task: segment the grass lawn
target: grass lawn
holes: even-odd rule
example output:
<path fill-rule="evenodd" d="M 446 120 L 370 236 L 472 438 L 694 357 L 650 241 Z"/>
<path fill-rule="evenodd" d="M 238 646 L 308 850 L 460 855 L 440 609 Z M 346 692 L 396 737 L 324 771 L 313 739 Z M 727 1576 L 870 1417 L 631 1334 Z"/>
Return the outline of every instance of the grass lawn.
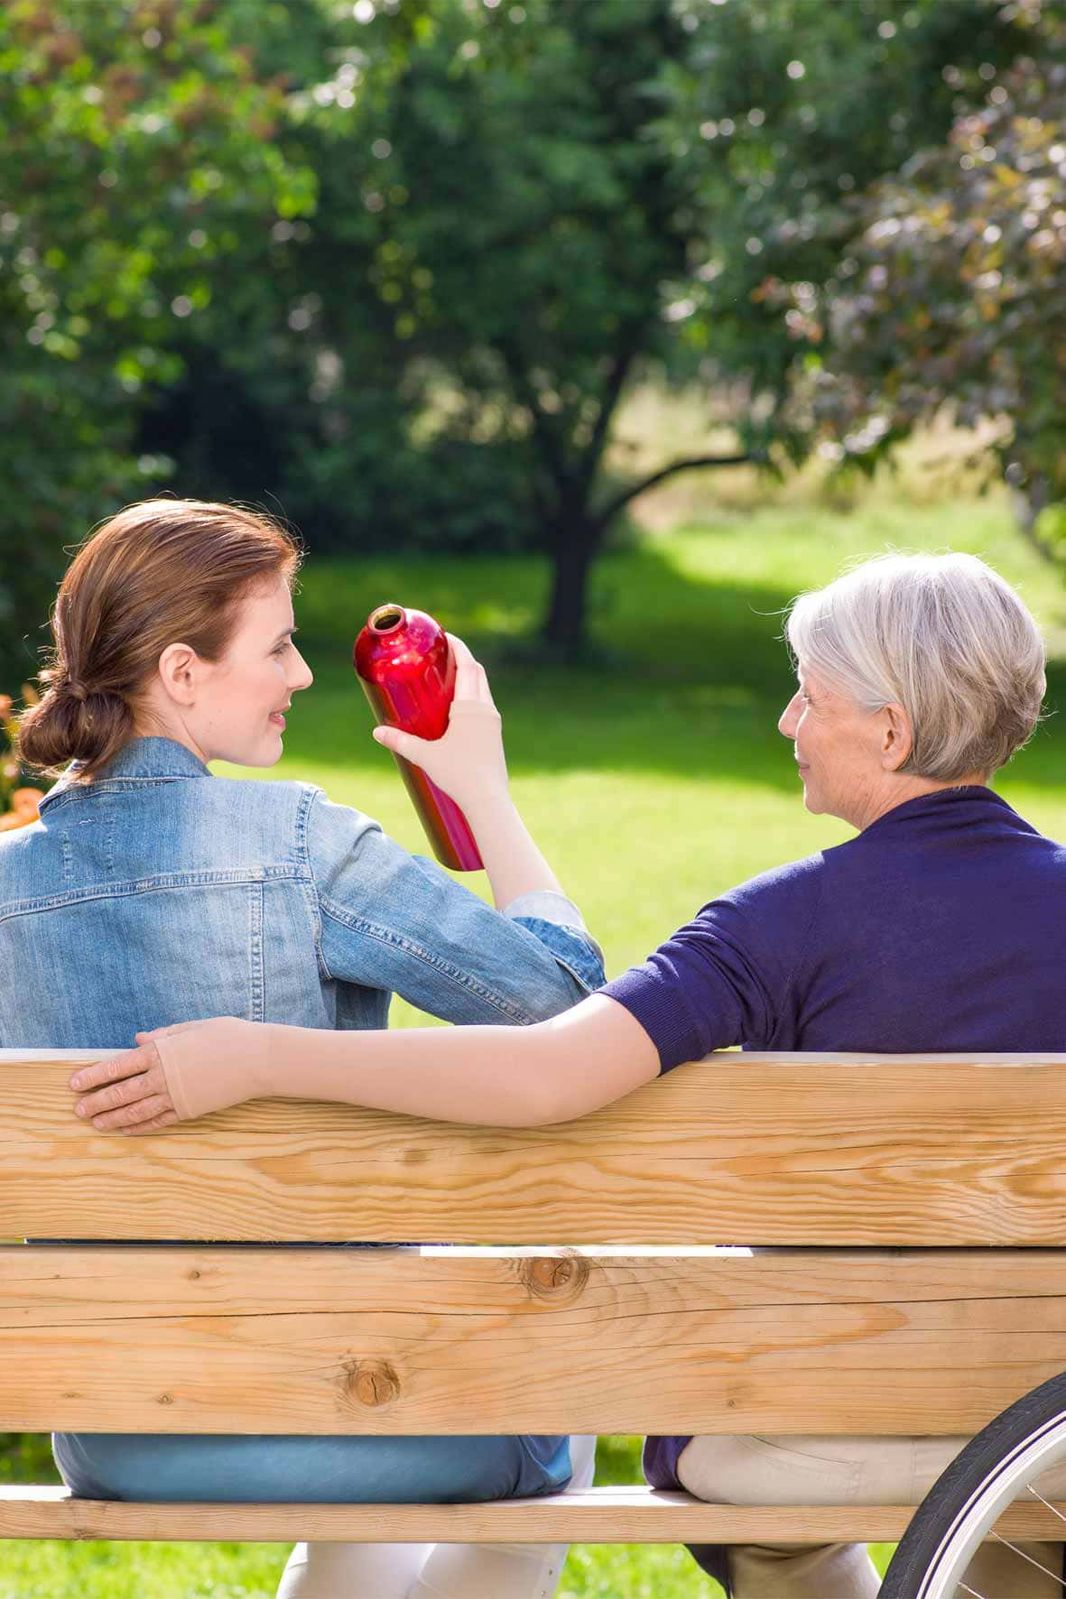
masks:
<path fill-rule="evenodd" d="M 809 506 L 741 510 L 661 536 L 605 559 L 596 580 L 595 628 L 609 648 L 602 664 L 574 674 L 522 655 L 518 646 L 540 610 L 546 574 L 536 562 L 373 558 L 345 563 L 309 562 L 296 608 L 302 645 L 317 678 L 314 688 L 294 702 L 280 776 L 316 780 L 335 798 L 374 813 L 403 844 L 421 851 L 423 839 L 389 757 L 370 739 L 368 710 L 350 672 L 350 641 L 372 606 L 390 598 L 429 610 L 466 637 L 487 663 L 504 716 L 514 792 L 528 821 L 605 947 L 609 975 L 643 956 L 712 895 L 755 873 L 848 837 L 844 824 L 804 813 L 789 746 L 776 733 L 777 715 L 791 693 L 791 670 L 781 640 L 781 610 L 796 592 L 832 579 L 846 562 L 888 549 L 971 550 L 986 555 L 1023 592 L 1046 626 L 1054 651 L 1049 699 L 1053 711 L 1066 691 L 1066 598 L 1058 579 L 1021 544 L 1000 497 L 912 506 L 874 494 L 847 516 Z M 286 1552 L 270 1546 L 11 1545 L 0 1560 L 0 1599 L 140 1599 L 270 1599 Z M 719 1592 L 678 1549 L 579 1548 L 572 1551 L 560 1591 L 564 1599 L 692 1599 Z M 1053 714 L 997 786 L 1036 826 L 1066 837 L 1066 735 Z M 611 1440 L 601 1451 L 601 1481 L 634 1480 L 638 1472 L 635 1440 Z M 398 1001 L 393 1020 L 403 1025 L 422 1018 Z"/>

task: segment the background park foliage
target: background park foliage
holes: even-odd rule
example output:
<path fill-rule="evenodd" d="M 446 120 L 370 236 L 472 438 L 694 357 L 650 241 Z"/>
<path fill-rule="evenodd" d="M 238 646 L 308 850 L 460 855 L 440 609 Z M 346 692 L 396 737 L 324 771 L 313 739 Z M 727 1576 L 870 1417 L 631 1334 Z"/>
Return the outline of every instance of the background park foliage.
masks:
<path fill-rule="evenodd" d="M 390 763 L 372 742 L 347 661 L 353 629 L 382 598 L 411 598 L 447 619 L 492 663 L 517 798 L 618 971 L 737 880 L 842 838 L 840 823 L 805 817 L 775 719 L 791 688 L 779 621 L 791 595 L 886 547 L 971 549 L 990 558 L 1035 607 L 1051 641 L 1050 710 L 1063 698 L 1066 438 L 1066 32 L 1056 0 L 200 0 L 5 0 L 0 22 L 0 685 L 15 695 L 37 668 L 49 603 L 72 544 L 124 500 L 158 492 L 247 499 L 287 514 L 313 548 L 295 606 L 316 687 L 295 704 L 280 775 L 308 779 L 377 816 L 409 848 L 422 842 Z M 193 1594 L 270 1599 L 284 1549 L 58 1546 L 6 1550 L 0 1598 Z M 563 1599 L 689 1599 L 716 1591 L 679 1550 L 576 1549 L 563 1575 Z M 999 786 L 1037 827 L 1066 835 L 1066 746 L 1053 713 Z M 9 1436 L 0 1441 L 0 1477 L 47 1479 L 46 1441 Z M 25 825 L 27 778 L 0 734 L 0 810 Z M 600 1481 L 636 1478 L 636 1440 L 601 1447 Z M 530 671 L 528 639 L 550 643 Z"/>
<path fill-rule="evenodd" d="M 33 669 L 50 588 L 69 544 L 123 499 L 160 490 L 279 503 L 318 548 L 342 552 L 388 547 L 542 551 L 554 573 L 539 625 L 555 648 L 577 655 L 586 642 L 589 572 L 635 492 L 698 461 L 753 459 L 778 472 L 812 453 L 867 467 L 945 401 L 964 418 L 1002 416 L 1001 464 L 1028 497 L 1027 519 L 1062 500 L 1063 279 L 1062 11 L 1039 0 L 723 0 L 106 0 L 11 0 L 0 12 L 0 482 L 6 514 L 0 566 L 0 678 L 20 682 Z M 635 475 L 609 449 L 620 405 L 648 377 L 698 385 L 715 442 L 694 452 L 681 437 Z"/>

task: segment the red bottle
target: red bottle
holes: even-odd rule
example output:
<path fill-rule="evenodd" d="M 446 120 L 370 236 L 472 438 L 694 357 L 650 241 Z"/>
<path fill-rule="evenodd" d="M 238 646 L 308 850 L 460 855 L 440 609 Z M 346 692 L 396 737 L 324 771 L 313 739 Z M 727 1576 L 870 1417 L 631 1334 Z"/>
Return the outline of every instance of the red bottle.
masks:
<path fill-rule="evenodd" d="M 455 687 L 456 662 L 445 632 L 431 616 L 417 610 L 386 603 L 374 610 L 354 643 L 353 663 L 377 722 L 400 728 L 425 739 L 436 740 L 446 731 Z M 462 810 L 419 768 L 399 756 L 394 757 L 438 860 L 453 870 L 471 871 L 483 869 L 480 853 Z"/>

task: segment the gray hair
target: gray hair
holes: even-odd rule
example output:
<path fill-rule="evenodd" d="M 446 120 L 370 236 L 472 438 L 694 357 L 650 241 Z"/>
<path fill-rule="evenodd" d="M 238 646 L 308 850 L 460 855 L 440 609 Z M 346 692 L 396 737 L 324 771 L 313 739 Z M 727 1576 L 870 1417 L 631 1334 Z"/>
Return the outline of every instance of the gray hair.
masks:
<path fill-rule="evenodd" d="M 991 774 L 1023 746 L 1037 725 L 1046 684 L 1044 644 L 1031 613 L 1010 585 L 977 556 L 957 553 L 942 555 L 888 555 L 865 562 L 822 589 L 801 595 L 791 607 L 786 629 L 788 643 L 801 666 L 809 667 L 872 712 L 890 703 L 901 704 L 910 717 L 914 742 L 911 754 L 901 770 L 949 783 L 972 773 Z"/>

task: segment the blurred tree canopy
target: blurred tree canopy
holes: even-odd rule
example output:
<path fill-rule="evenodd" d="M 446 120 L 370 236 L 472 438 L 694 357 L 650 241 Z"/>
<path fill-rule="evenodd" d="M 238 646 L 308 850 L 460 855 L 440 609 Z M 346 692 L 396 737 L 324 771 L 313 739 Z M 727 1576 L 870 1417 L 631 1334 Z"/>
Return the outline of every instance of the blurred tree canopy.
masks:
<path fill-rule="evenodd" d="M 982 103 L 958 115 L 945 147 L 920 152 L 899 174 L 875 186 L 862 203 L 864 230 L 826 290 L 827 313 L 832 325 L 829 358 L 815 406 L 838 438 L 840 455 L 870 462 L 946 403 L 964 425 L 995 417 L 1003 424 L 997 449 L 1007 479 L 1017 491 L 1022 525 L 1049 553 L 1066 556 L 1066 14 L 1033 13 L 1034 47 L 987 88 Z"/>
<path fill-rule="evenodd" d="M 50 590 L 67 546 L 124 499 L 155 490 L 279 503 L 320 548 L 410 544 L 543 548 L 556 574 L 544 631 L 556 647 L 576 652 L 585 637 L 588 573 L 615 515 L 644 484 L 612 481 L 603 467 L 613 417 L 627 386 L 650 367 L 727 392 L 737 443 L 724 459 L 797 460 L 826 436 L 896 438 L 923 410 L 891 373 L 892 319 L 914 312 L 914 285 L 868 301 L 880 267 L 893 280 L 913 263 L 890 258 L 880 216 L 937 214 L 945 186 L 976 182 L 958 161 L 967 116 L 1050 120 L 1058 80 L 1047 77 L 1048 108 L 1034 112 L 1017 76 L 1051 71 L 1038 5 L 982 0 L 519 0 L 109 0 L 8 0 L 0 20 L 0 470 L 6 514 L 0 549 L 0 670 L 31 672 Z M 1018 360 L 1014 386 L 966 390 L 978 410 L 1002 391 L 1022 450 L 1043 348 Z M 922 283 L 948 321 L 972 313 L 939 235 Z M 971 370 L 931 365 L 925 406 Z M 692 464 L 682 442 L 652 481 Z M 1039 292 L 1036 258 L 1024 267 L 1027 294 Z"/>
<path fill-rule="evenodd" d="M 682 346 L 716 371 L 741 379 L 737 423 L 745 439 L 802 460 L 817 431 L 804 373 L 819 370 L 827 337 L 827 301 L 847 279 L 849 247 L 865 221 L 864 200 L 887 175 L 899 173 L 918 152 L 942 146 L 963 101 L 960 90 L 994 80 L 1029 43 L 1029 32 L 1012 7 L 995 0 L 867 0 L 812 6 L 801 0 L 758 0 L 742 5 L 691 0 L 687 9 L 694 45 L 685 74 L 671 78 L 673 158 L 688 167 L 701 202 L 702 252 L 676 311 Z"/>
<path fill-rule="evenodd" d="M 297 215 L 313 207 L 314 176 L 285 158 L 275 138 L 286 105 L 280 87 L 257 80 L 249 52 L 237 48 L 210 8 L 173 3 L 130 5 L 60 5 L 41 0 L 11 0 L 0 12 L 0 477 L 5 512 L 0 542 L 0 659 L 17 681 L 33 670 L 54 578 L 68 547 L 97 519 L 159 477 L 158 463 L 136 454 L 139 403 L 146 386 L 172 383 L 182 369 L 174 329 L 210 302 L 220 263 L 237 256 L 244 272 L 258 269 L 262 234 L 277 215 Z"/>

